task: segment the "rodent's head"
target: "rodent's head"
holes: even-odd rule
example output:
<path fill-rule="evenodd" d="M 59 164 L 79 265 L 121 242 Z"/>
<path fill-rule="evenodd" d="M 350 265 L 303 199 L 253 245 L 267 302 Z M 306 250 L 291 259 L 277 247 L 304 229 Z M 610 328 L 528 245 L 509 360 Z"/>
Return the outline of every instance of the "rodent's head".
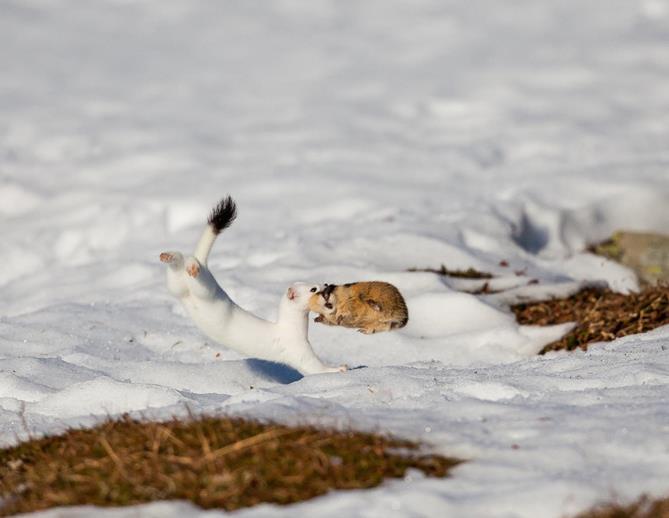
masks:
<path fill-rule="evenodd" d="M 321 314 L 327 314 L 335 312 L 336 297 L 334 291 L 337 285 L 329 284 L 325 284 L 323 288 L 312 294 L 309 299 L 309 309 L 314 312 Z"/>
<path fill-rule="evenodd" d="M 298 282 L 291 285 L 287 290 L 284 296 L 284 302 L 292 307 L 293 307 L 302 311 L 306 311 L 310 309 L 310 300 L 313 295 L 315 295 L 324 288 L 324 285 L 313 284 L 309 284 L 301 282 Z"/>

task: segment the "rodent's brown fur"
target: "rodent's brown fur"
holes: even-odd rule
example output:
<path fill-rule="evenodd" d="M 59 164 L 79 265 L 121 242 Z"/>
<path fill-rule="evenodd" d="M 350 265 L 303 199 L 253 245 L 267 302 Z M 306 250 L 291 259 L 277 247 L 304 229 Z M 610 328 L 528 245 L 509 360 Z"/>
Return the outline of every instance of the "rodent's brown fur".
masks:
<path fill-rule="evenodd" d="M 314 321 L 329 325 L 333 325 L 356 328 L 361 332 L 367 334 L 392 330 L 404 327 L 408 321 L 408 310 L 403 297 L 397 288 L 391 284 L 379 281 L 361 282 L 335 286 L 329 284 L 325 290 L 315 293 L 310 297 L 309 304 L 310 310 L 320 315 Z"/>

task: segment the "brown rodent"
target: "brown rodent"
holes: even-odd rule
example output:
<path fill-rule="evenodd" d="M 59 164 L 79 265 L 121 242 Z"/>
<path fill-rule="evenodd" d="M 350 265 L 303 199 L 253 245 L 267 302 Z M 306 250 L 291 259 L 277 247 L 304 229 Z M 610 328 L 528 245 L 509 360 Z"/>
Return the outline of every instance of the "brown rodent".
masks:
<path fill-rule="evenodd" d="M 397 329 L 405 326 L 408 321 L 408 311 L 405 301 L 398 289 L 390 283 L 378 281 L 352 283 L 341 285 L 328 285 L 321 291 L 313 294 L 309 301 L 309 309 L 320 315 L 315 318 L 315 322 L 353 328 L 357 328 L 361 333 L 369 334 Z"/>

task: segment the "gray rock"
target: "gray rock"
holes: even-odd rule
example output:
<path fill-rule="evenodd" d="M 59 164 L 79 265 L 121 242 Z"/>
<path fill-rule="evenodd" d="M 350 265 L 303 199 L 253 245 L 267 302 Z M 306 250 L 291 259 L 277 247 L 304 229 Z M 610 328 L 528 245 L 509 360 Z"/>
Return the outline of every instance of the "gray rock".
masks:
<path fill-rule="evenodd" d="M 611 239 L 593 247 L 593 252 L 619 262 L 635 271 L 642 283 L 654 285 L 660 282 L 669 282 L 669 236 L 660 234 L 619 231 L 613 235 Z"/>

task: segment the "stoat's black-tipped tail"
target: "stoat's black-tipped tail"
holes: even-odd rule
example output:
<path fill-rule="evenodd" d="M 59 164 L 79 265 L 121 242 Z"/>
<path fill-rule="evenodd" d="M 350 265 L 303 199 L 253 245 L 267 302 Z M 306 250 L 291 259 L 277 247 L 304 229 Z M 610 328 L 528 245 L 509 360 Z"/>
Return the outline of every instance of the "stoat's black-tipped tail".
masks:
<path fill-rule="evenodd" d="M 208 221 L 212 228 L 215 234 L 218 234 L 231 225 L 237 217 L 237 208 L 235 203 L 231 196 L 228 195 L 219 202 L 214 208 L 210 214 Z"/>
<path fill-rule="evenodd" d="M 194 254 L 195 258 L 202 263 L 206 265 L 210 252 L 217 237 L 221 232 L 232 224 L 235 219 L 237 214 L 235 201 L 229 196 L 225 196 L 214 208 L 210 214 L 207 225 L 196 247 Z"/>

